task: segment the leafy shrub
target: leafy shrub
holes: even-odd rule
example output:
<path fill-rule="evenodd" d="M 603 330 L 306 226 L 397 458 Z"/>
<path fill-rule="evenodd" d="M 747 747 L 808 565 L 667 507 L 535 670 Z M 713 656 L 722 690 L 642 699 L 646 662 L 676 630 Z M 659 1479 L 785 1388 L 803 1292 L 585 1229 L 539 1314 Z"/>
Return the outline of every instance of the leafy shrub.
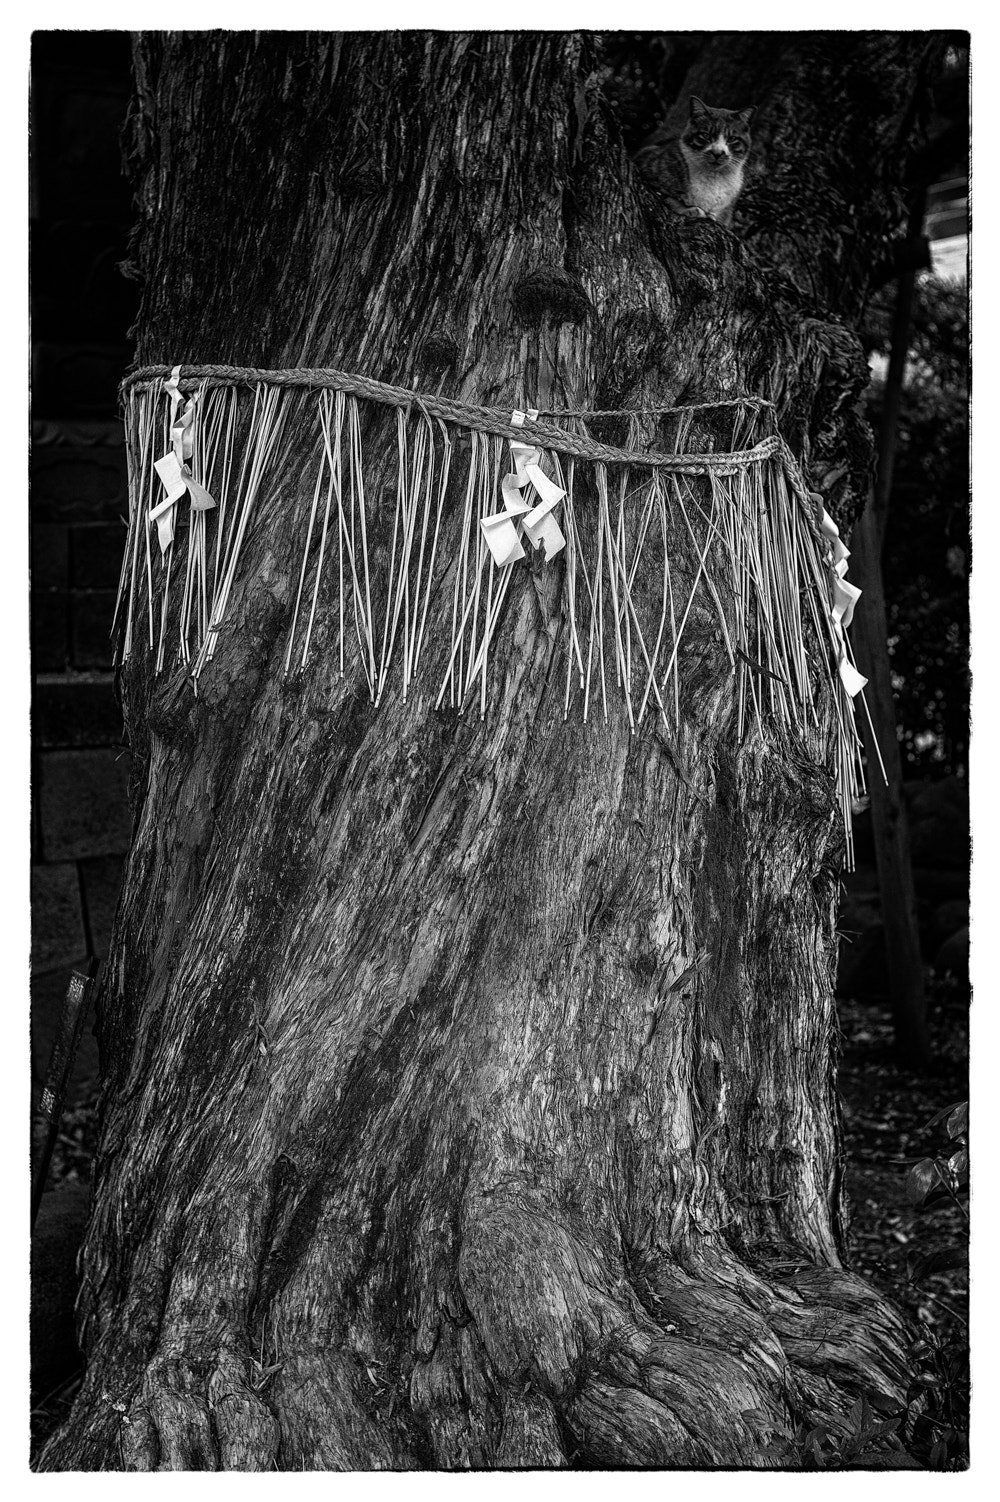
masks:
<path fill-rule="evenodd" d="M 927 1295 L 943 1305 L 952 1319 L 941 1334 L 924 1323 L 911 1351 L 917 1373 L 907 1393 L 906 1437 L 912 1452 L 932 1468 L 964 1469 L 968 1464 L 969 1364 L 965 1318 L 934 1294 Z M 927 1130 L 943 1126 L 947 1139 L 936 1156 L 922 1158 L 909 1167 L 906 1193 L 918 1211 L 931 1213 L 943 1206 L 955 1204 L 968 1224 L 969 1166 L 967 1102 L 958 1102 L 938 1113 L 927 1125 Z M 925 1253 L 915 1251 L 908 1260 L 908 1275 L 915 1285 L 939 1273 L 959 1273 L 968 1288 L 968 1240 L 964 1234 L 959 1244 Z"/>

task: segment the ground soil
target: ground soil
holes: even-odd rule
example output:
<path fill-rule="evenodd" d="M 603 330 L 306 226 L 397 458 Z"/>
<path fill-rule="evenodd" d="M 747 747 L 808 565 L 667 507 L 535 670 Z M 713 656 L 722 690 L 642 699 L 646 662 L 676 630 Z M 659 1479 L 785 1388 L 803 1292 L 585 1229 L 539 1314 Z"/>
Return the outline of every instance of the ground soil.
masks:
<path fill-rule="evenodd" d="M 908 1278 L 908 1258 L 965 1245 L 968 1232 L 964 1209 L 951 1202 L 927 1210 L 913 1206 L 906 1190 L 910 1164 L 946 1149 L 949 1140 L 943 1124 L 927 1126 L 938 1112 L 967 1098 L 969 1003 L 952 986 L 940 985 L 932 992 L 929 1011 L 933 1064 L 926 1073 L 902 1068 L 894 1060 L 892 1022 L 887 1004 L 842 1001 L 839 1005 L 843 1041 L 840 1074 L 848 1163 L 847 1190 L 851 1208 L 851 1247 L 853 1266 L 934 1333 L 951 1337 L 963 1330 L 968 1317 L 968 1279 L 960 1272 L 936 1273 L 917 1285 Z"/>

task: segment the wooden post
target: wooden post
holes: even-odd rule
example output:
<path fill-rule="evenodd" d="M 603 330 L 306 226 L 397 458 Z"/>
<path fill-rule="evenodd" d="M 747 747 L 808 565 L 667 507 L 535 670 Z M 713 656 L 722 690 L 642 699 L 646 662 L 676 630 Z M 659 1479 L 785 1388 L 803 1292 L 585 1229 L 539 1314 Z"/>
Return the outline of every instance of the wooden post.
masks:
<path fill-rule="evenodd" d="M 871 720 L 862 712 L 861 719 L 868 768 L 873 830 L 885 937 L 887 971 L 897 1049 L 903 1062 L 920 1068 L 930 1062 L 923 968 L 920 951 L 908 826 L 902 787 L 902 769 L 896 726 L 887 641 L 887 627 L 880 558 L 879 528 L 873 492 L 852 534 L 852 578 L 863 591 L 854 616 L 852 635 L 858 666 L 869 679 L 866 700 Z M 883 781 L 872 736 L 874 729 L 887 780 Z"/>
<path fill-rule="evenodd" d="M 890 354 L 880 428 L 877 478 L 852 538 L 852 576 L 863 592 L 854 619 L 853 636 L 860 669 L 870 679 L 866 700 L 870 716 L 862 715 L 862 729 L 869 772 L 872 820 L 884 928 L 887 969 L 897 1051 L 904 1062 L 919 1068 L 930 1062 L 923 966 L 920 951 L 907 815 L 903 795 L 902 769 L 893 700 L 881 562 L 892 481 L 915 286 L 915 271 L 900 276 L 893 318 Z M 910 208 L 909 235 L 914 238 L 922 232 L 927 190 L 919 188 Z M 886 781 L 877 770 L 880 751 Z"/>
<path fill-rule="evenodd" d="M 899 276 L 891 328 L 889 361 L 886 376 L 881 417 L 878 436 L 878 457 L 873 502 L 877 527 L 878 557 L 884 543 L 893 478 L 898 435 L 898 426 L 916 285 L 916 269 L 908 269 Z M 908 229 L 908 241 L 913 243 L 922 237 L 927 195 L 926 187 L 916 189 L 911 205 Z M 930 264 L 929 254 L 925 265 Z"/>
<path fill-rule="evenodd" d="M 38 1110 L 41 1121 L 37 1160 L 34 1166 L 31 1197 L 31 1225 L 33 1229 L 43 1194 L 68 1087 L 74 1064 L 91 991 L 97 973 L 98 961 L 93 956 L 88 962 L 86 974 L 72 973 L 64 1003 Z"/>

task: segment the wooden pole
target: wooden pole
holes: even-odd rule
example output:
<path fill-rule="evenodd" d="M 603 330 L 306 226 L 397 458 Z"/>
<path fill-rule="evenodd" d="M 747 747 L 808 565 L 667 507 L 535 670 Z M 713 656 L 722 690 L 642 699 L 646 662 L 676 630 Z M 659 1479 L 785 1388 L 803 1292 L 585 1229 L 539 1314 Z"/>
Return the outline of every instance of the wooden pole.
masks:
<path fill-rule="evenodd" d="M 876 521 L 879 556 L 884 542 L 893 479 L 900 410 L 909 345 L 916 281 L 916 269 L 909 269 L 899 276 L 890 337 L 890 351 L 878 437 L 878 456 L 874 494 L 874 512 Z M 908 237 L 911 243 L 921 238 L 926 207 L 927 192 L 924 186 L 916 190 L 911 206 L 908 227 Z"/>
<path fill-rule="evenodd" d="M 929 1062 L 924 976 L 920 951 L 907 816 L 902 791 L 903 778 L 891 682 L 877 520 L 872 495 L 852 535 L 852 578 L 863 591 L 851 627 L 858 667 L 869 678 L 866 700 L 871 718 L 861 715 L 869 778 L 873 831 L 885 937 L 887 971 L 897 1050 L 905 1063 L 921 1068 Z M 888 781 L 883 781 L 872 736 L 873 728 Z"/>
<path fill-rule="evenodd" d="M 862 730 L 869 772 L 873 831 L 885 938 L 887 972 L 897 1051 L 904 1063 L 924 1068 L 930 1061 L 923 965 L 920 952 L 910 845 L 888 651 L 888 631 L 882 579 L 881 556 L 891 490 L 900 408 L 913 307 L 915 273 L 907 272 L 900 279 L 892 330 L 892 340 L 880 430 L 877 480 L 852 535 L 852 576 L 863 592 L 854 617 L 853 636 L 859 668 L 870 679 L 866 697 L 870 717 L 862 715 Z M 910 233 L 921 232 L 926 194 L 921 190 L 911 212 Z M 885 782 L 876 770 L 879 760 L 873 740 L 873 731 L 885 770 Z"/>
<path fill-rule="evenodd" d="M 33 1229 L 43 1194 L 69 1082 L 74 1064 L 90 994 L 98 967 L 97 958 L 90 958 L 86 975 L 73 971 L 61 1013 L 59 1030 L 54 1044 L 44 1087 L 39 1104 L 39 1114 L 42 1119 L 42 1130 L 33 1177 L 31 1199 L 31 1225 Z"/>

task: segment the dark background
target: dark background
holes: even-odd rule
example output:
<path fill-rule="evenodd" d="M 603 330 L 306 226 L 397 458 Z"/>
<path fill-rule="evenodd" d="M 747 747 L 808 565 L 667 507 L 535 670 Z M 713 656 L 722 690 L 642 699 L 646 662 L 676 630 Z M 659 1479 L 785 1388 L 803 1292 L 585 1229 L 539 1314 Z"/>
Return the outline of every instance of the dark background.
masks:
<path fill-rule="evenodd" d="M 128 768 L 114 688 L 110 632 L 128 512 L 125 458 L 116 389 L 132 356 L 129 333 L 138 305 L 138 285 L 121 276 L 132 221 L 131 194 L 122 174 L 119 139 L 131 91 L 129 36 L 123 32 L 36 32 L 32 40 L 30 249 L 32 334 L 32 437 L 30 467 L 30 546 L 32 695 L 32 1058 L 35 1093 L 49 1059 L 55 1023 L 72 967 L 81 967 L 88 953 L 104 956 L 131 830 L 126 798 Z M 75 1090 L 97 1079 L 96 1047 L 88 1025 L 76 1067 Z"/>

